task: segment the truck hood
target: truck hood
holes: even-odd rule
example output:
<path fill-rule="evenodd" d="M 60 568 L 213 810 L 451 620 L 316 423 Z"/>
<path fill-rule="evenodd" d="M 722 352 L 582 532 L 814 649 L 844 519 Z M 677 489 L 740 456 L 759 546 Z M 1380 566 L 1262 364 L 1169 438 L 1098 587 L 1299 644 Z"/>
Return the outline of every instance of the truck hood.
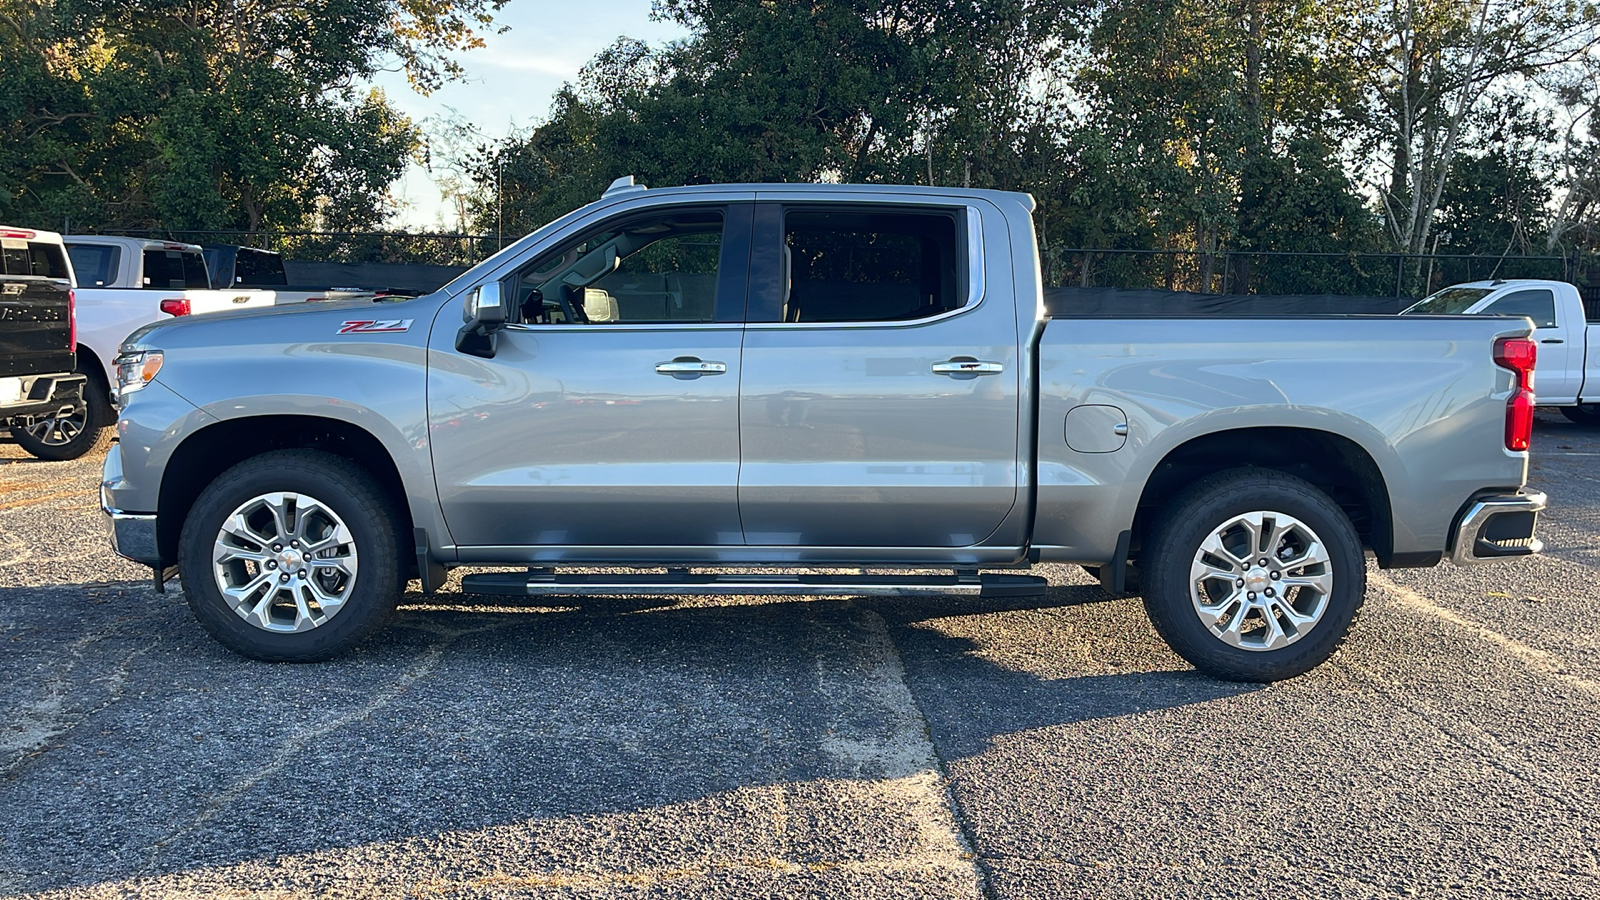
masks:
<path fill-rule="evenodd" d="M 413 319 L 412 328 L 427 325 L 422 320 L 430 321 L 443 294 L 436 293 L 418 297 L 377 300 L 355 299 L 242 309 L 171 318 L 148 324 L 132 332 L 122 343 L 121 347 L 160 347 L 165 340 L 176 339 L 187 345 L 203 343 L 209 334 L 215 334 L 221 343 L 234 343 L 241 330 L 264 331 L 266 340 L 278 337 L 285 341 L 337 335 L 347 323 L 399 319 Z"/>

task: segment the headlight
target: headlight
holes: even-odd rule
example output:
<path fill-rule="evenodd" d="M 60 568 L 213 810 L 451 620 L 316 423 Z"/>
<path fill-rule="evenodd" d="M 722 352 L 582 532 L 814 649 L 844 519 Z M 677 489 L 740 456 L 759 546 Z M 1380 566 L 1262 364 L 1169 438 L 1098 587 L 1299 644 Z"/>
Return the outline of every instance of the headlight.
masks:
<path fill-rule="evenodd" d="M 118 397 L 123 397 L 142 388 L 156 377 L 163 364 L 164 354 L 158 350 L 123 351 L 115 360 Z"/>

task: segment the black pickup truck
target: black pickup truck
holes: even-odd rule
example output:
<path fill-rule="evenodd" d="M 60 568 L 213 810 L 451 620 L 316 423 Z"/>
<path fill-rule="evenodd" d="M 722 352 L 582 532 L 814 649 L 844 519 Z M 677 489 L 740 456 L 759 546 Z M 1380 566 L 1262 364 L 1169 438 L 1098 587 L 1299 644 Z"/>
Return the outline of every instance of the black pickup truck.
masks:
<path fill-rule="evenodd" d="M 9 427 L 16 442 L 35 456 L 57 461 L 81 456 L 94 446 L 72 440 L 85 429 L 87 412 L 83 401 L 84 375 L 74 373 L 76 348 L 72 271 L 59 234 L 0 225 L 0 426 Z M 106 429 L 100 446 L 109 441 L 110 429 Z"/>

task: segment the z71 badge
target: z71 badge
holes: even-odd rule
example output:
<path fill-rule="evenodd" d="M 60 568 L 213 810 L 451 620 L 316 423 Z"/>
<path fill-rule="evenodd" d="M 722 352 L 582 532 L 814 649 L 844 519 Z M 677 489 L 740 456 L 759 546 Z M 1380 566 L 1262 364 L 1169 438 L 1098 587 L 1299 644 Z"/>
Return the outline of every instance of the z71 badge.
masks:
<path fill-rule="evenodd" d="M 388 320 L 353 320 L 344 322 L 337 332 L 339 334 L 352 334 L 402 332 L 408 331 L 413 323 L 414 319 L 392 319 Z"/>

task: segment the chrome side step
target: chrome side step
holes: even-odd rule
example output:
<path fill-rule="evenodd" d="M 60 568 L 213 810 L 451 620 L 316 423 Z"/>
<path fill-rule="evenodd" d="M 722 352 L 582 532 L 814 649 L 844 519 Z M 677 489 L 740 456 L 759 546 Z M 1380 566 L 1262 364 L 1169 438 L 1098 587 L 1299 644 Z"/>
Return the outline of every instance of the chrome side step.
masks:
<path fill-rule="evenodd" d="M 898 597 L 913 596 L 1024 597 L 1044 595 L 1049 583 L 1040 576 L 1001 574 L 897 575 L 848 574 L 840 575 L 746 573 L 714 574 L 680 571 L 642 574 L 624 573 L 584 574 L 534 570 L 527 573 L 487 573 L 467 575 L 462 580 L 463 593 L 522 596 L 755 595 L 778 596 L 853 596 Z"/>

